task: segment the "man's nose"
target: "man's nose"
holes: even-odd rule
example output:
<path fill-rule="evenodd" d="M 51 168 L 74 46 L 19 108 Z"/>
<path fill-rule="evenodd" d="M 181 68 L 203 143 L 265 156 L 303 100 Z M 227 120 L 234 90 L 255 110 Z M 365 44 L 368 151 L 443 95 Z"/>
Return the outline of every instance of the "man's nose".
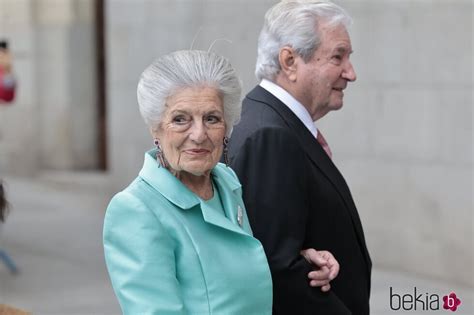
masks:
<path fill-rule="evenodd" d="M 350 61 L 347 61 L 347 63 L 343 71 L 342 76 L 342 77 L 351 82 L 354 82 L 357 78 L 356 73 L 352 64 Z"/>
<path fill-rule="evenodd" d="M 207 135 L 207 131 L 206 127 L 203 122 L 194 122 L 191 127 L 190 132 L 189 138 L 193 141 L 197 143 L 201 143 L 206 139 Z"/>

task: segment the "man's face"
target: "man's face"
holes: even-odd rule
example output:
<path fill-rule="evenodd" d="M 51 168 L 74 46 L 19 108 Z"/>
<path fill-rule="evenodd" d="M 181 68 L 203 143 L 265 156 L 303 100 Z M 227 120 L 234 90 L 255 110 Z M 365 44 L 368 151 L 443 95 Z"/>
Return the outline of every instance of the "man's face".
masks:
<path fill-rule="evenodd" d="M 321 43 L 311 59 L 305 63 L 299 56 L 296 78 L 296 95 L 294 95 L 307 109 L 314 121 L 320 118 L 330 111 L 340 109 L 343 104 L 343 90 L 346 88 L 348 81 L 352 82 L 356 80 L 356 75 L 352 65 L 349 59 L 352 50 L 350 38 L 345 27 L 341 25 L 329 27 L 322 23 L 320 29 L 321 39 Z"/>

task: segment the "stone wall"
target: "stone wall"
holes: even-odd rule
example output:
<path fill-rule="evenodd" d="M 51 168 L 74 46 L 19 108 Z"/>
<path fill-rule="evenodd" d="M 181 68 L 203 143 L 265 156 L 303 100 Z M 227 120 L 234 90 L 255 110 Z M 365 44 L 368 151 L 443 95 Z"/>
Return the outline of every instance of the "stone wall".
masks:
<path fill-rule="evenodd" d="M 354 62 L 359 78 L 347 91 L 344 108 L 323 118 L 321 124 L 334 148 L 336 161 L 350 185 L 363 220 L 369 246 L 376 265 L 382 265 L 473 285 L 473 131 L 472 127 L 473 111 L 473 30 L 472 26 L 473 10 L 472 1 L 344 1 L 345 5 L 354 18 L 353 32 Z"/>
<path fill-rule="evenodd" d="M 410 271 L 435 278 L 448 279 L 472 285 L 472 210 L 472 110 L 473 72 L 472 49 L 472 22 L 473 10 L 471 1 L 392 1 L 339 1 L 354 17 L 352 35 L 354 52 L 353 60 L 359 79 L 347 89 L 344 109 L 323 118 L 319 123 L 335 154 L 334 158 L 350 185 L 365 227 L 366 237 L 375 265 Z M 136 85 L 141 71 L 156 57 L 174 50 L 189 48 L 196 34 L 195 48 L 206 49 L 214 39 L 225 38 L 233 42 L 218 41 L 212 49 L 228 57 L 240 73 L 246 92 L 256 83 L 253 75 L 256 52 L 256 42 L 265 11 L 276 1 L 131 1 L 108 1 L 108 28 L 109 124 L 110 164 L 117 188 L 122 187 L 135 176 L 141 165 L 144 151 L 152 146 L 151 138 L 138 113 L 136 99 Z"/>
<path fill-rule="evenodd" d="M 350 185 L 364 225 L 367 240 L 375 265 L 473 285 L 473 146 L 472 131 L 473 54 L 472 1 L 466 0 L 345 0 L 340 2 L 355 18 L 351 32 L 354 50 L 353 61 L 359 79 L 346 90 L 344 109 L 328 115 L 318 122 L 332 148 L 334 159 Z M 77 170 L 94 168 L 96 164 L 95 83 L 92 0 L 0 0 L 0 36 L 9 38 L 15 61 L 15 69 L 19 82 L 17 99 L 12 106 L 0 106 L 0 172 L 29 175 L 45 169 Z M 139 114 L 136 99 L 136 86 L 140 73 L 157 56 L 176 50 L 189 48 L 194 40 L 194 48 L 207 49 L 216 40 L 212 50 L 228 57 L 240 74 L 246 92 L 257 83 L 253 75 L 257 40 L 265 12 L 276 0 L 108 0 L 106 4 L 107 94 L 109 171 L 114 189 L 119 190 L 135 177 L 141 165 L 144 151 L 152 147 L 152 140 Z"/>
<path fill-rule="evenodd" d="M 37 90 L 35 75 L 35 57 L 37 50 L 35 43 L 33 16 L 31 4 L 29 0 L 10 1 L 0 0 L 0 37 L 7 39 L 13 56 L 13 69 L 18 81 L 18 88 L 14 102 L 8 105 L 0 105 L 0 173 L 7 172 L 19 174 L 30 174 L 36 171 L 39 154 L 38 119 L 38 104 L 36 100 Z"/>
<path fill-rule="evenodd" d="M 9 40 L 14 59 L 14 70 L 18 82 L 17 97 L 14 103 L 7 107 L 0 105 L 0 167 L 12 174 L 30 175 L 42 170 L 81 170 L 95 168 L 97 164 L 96 107 L 96 84 L 93 0 L 0 0 L 0 36 Z"/>

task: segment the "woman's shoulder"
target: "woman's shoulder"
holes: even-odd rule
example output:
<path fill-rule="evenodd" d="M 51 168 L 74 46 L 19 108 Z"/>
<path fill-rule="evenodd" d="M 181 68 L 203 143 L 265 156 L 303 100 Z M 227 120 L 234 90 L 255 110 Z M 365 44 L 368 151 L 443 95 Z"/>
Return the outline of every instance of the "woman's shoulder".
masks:
<path fill-rule="evenodd" d="M 156 193 L 142 178 L 138 177 L 121 191 L 115 194 L 110 201 L 106 212 L 108 216 L 124 212 L 140 212 L 149 211 L 151 201 L 155 204 L 162 202 L 161 195 Z"/>

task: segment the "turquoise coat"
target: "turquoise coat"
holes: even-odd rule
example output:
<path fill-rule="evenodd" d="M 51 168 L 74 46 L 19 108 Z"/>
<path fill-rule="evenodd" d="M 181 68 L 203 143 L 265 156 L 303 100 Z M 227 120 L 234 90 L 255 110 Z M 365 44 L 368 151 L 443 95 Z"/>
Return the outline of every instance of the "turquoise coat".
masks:
<path fill-rule="evenodd" d="M 106 263 L 114 290 L 124 314 L 224 314 L 263 315 L 272 313 L 272 287 L 271 276 L 266 257 L 261 243 L 253 237 L 242 199 L 241 186 L 235 174 L 231 169 L 220 163 L 210 172 L 221 198 L 225 213 L 209 208 L 193 193 L 166 169 L 157 165 L 153 150 L 145 155 L 144 165 L 137 178 L 124 190 L 113 197 L 107 209 L 104 224 L 104 244 Z M 239 226 L 238 215 L 242 218 Z"/>

